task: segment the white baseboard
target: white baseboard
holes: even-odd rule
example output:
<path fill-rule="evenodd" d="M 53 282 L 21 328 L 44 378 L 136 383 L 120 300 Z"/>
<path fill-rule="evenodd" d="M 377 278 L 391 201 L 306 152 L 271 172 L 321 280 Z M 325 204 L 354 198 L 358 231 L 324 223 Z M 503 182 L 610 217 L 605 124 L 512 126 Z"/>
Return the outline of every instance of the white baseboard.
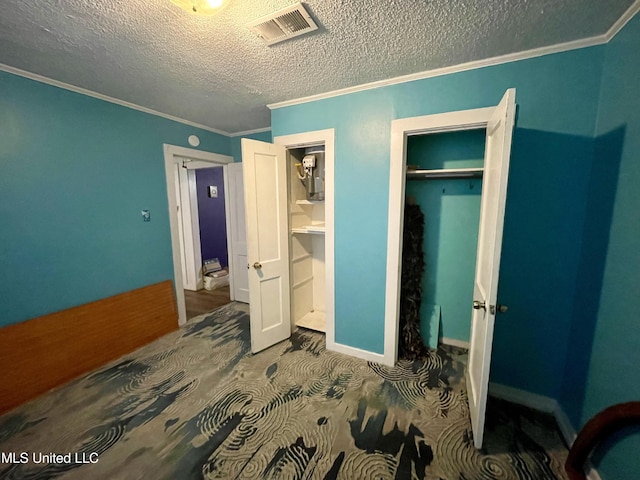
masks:
<path fill-rule="evenodd" d="M 554 413 L 555 410 L 559 408 L 558 402 L 553 398 L 533 393 L 504 385 L 494 383 L 490 383 L 489 388 L 489 394 L 495 397 L 517 404 L 521 405 L 540 411 L 547 413 Z"/>
<path fill-rule="evenodd" d="M 335 343 L 331 343 L 327 342 L 326 349 L 332 351 L 348 355 L 365 360 L 379 363 L 384 364 L 384 355 L 356 348 L 341 344 Z"/>
<path fill-rule="evenodd" d="M 442 344 L 449 345 L 461 348 L 469 349 L 470 343 L 468 342 L 455 339 L 446 337 L 442 337 L 441 336 L 440 341 Z"/>
<path fill-rule="evenodd" d="M 575 440 L 577 433 L 568 417 L 558 402 L 556 402 L 557 406 L 552 413 L 553 413 L 559 428 L 567 444 L 567 445 L 571 446 Z"/>
<path fill-rule="evenodd" d="M 556 399 L 500 384 L 490 383 L 489 388 L 489 394 L 495 397 L 540 411 L 553 414 L 563 438 L 569 447 L 572 446 L 577 434 L 571 422 L 559 403 Z M 588 472 L 586 476 L 590 480 L 602 480 L 595 468 L 588 463 Z"/>

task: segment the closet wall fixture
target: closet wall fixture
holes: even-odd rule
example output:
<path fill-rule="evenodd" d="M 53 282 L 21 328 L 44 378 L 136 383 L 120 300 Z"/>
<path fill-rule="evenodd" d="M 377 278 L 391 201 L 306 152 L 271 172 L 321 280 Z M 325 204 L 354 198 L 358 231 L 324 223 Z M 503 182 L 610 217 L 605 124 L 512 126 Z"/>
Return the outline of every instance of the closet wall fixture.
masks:
<path fill-rule="evenodd" d="M 482 168 L 459 168 L 455 169 L 407 169 L 406 176 L 408 180 L 435 179 L 447 179 L 470 178 L 482 178 L 484 169 Z"/>

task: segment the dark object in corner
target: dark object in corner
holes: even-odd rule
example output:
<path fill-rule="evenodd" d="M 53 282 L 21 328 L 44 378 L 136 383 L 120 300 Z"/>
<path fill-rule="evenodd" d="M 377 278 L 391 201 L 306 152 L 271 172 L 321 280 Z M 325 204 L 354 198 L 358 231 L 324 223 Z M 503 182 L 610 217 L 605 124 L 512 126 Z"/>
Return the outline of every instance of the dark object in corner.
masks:
<path fill-rule="evenodd" d="M 640 401 L 632 401 L 634 402 L 623 403 L 612 406 L 602 411 L 589 420 L 578 434 L 571 448 L 565 465 L 565 469 L 570 479 L 571 480 L 586 480 L 584 469 L 588 457 L 596 445 L 604 440 L 618 430 L 629 426 L 640 425 Z"/>
<path fill-rule="evenodd" d="M 419 206 L 406 201 L 404 215 L 403 245 L 402 262 L 400 313 L 399 358 L 405 358 L 411 360 L 415 360 L 425 357 L 428 353 L 420 332 L 420 309 L 422 298 L 422 279 L 425 267 L 423 249 L 424 225 L 424 216 Z"/>

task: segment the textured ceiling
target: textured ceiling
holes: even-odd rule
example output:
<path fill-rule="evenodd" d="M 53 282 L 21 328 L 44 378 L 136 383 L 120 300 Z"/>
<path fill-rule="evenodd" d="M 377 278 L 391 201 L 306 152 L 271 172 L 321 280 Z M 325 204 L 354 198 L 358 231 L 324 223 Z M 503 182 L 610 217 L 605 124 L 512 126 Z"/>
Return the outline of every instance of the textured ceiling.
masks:
<path fill-rule="evenodd" d="M 270 126 L 270 113 L 265 105 L 399 76 L 603 34 L 624 12 L 634 0 L 308 0 L 305 5 L 320 28 L 316 32 L 269 47 L 250 33 L 244 24 L 296 2 L 292 0 L 230 0 L 230 4 L 215 17 L 194 16 L 163 0 L 3 0 L 0 9 L 0 63 L 227 132 L 236 132 Z"/>

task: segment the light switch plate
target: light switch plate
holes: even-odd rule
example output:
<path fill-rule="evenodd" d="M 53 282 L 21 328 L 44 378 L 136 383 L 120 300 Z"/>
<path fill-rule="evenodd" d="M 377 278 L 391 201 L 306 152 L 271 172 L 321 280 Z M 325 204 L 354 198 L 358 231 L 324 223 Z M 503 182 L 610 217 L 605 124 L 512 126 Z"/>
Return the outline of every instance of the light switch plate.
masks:
<path fill-rule="evenodd" d="M 217 186 L 208 186 L 208 196 L 211 198 L 217 198 L 218 196 L 218 190 Z"/>

